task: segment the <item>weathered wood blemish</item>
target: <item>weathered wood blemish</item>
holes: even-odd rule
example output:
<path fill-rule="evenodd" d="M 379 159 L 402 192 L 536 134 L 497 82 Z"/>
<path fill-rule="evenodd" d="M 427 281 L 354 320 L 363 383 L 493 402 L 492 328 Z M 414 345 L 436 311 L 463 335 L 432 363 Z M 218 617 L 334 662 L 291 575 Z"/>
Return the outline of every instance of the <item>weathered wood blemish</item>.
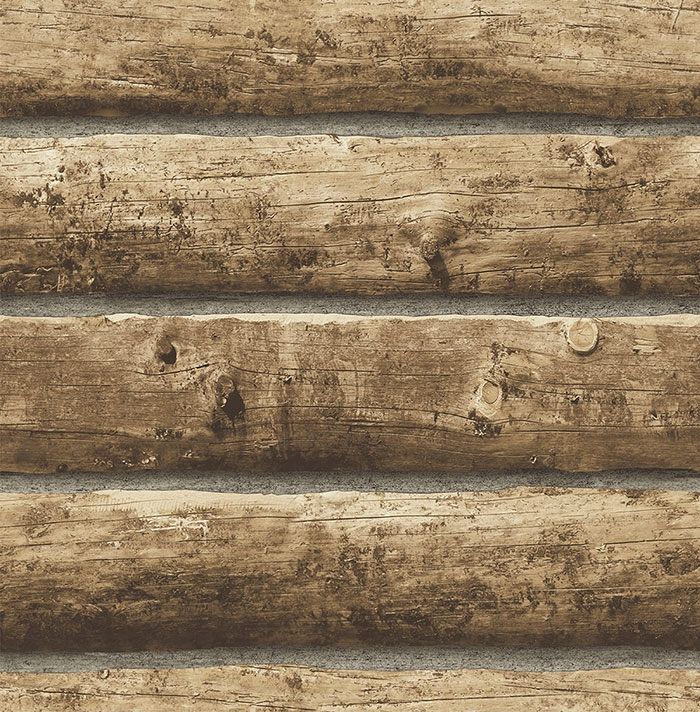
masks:
<path fill-rule="evenodd" d="M 186 540 L 195 537 L 206 539 L 209 532 L 209 520 L 193 515 L 188 515 L 185 516 L 177 515 L 146 517 L 139 520 L 142 527 L 132 531 L 139 533 L 149 533 L 174 532 L 180 537 Z"/>
<path fill-rule="evenodd" d="M 499 436 L 503 428 L 503 424 L 494 422 L 488 417 L 475 409 L 468 411 L 467 417 L 472 425 L 473 433 L 476 437 L 483 438 L 487 437 L 490 438 Z"/>
<path fill-rule="evenodd" d="M 429 232 L 422 237 L 420 243 L 420 251 L 423 258 L 428 264 L 431 276 L 436 283 L 442 289 L 448 289 L 450 282 L 450 274 L 444 259 L 440 252 L 442 241 L 435 232 Z"/>
<path fill-rule="evenodd" d="M 639 294 L 642 290 L 642 276 L 637 273 L 635 264 L 630 263 L 623 271 L 619 281 L 620 288 L 619 289 L 621 295 L 630 296 Z"/>

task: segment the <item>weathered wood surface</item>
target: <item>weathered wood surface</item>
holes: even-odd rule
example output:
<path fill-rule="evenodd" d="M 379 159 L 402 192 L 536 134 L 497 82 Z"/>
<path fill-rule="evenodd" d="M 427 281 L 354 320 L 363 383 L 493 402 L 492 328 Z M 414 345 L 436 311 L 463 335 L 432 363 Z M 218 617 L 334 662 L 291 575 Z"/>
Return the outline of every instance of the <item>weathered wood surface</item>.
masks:
<path fill-rule="evenodd" d="M 700 315 L 584 320 L 531 317 L 365 317 L 310 315 L 254 315 L 164 318 L 124 316 L 76 318 L 0 317 L 0 470 L 38 473 L 140 469 L 278 470 L 359 468 L 392 471 L 438 470 L 457 472 L 518 467 L 583 471 L 631 467 L 700 470 Z"/>
<path fill-rule="evenodd" d="M 0 673 L 0 704 L 17 712 L 135 712 L 191 712 L 217 712 L 222 709 L 241 712 L 259 710 L 339 712 L 345 710 L 448 712 L 459 710 L 474 712 L 593 712 L 696 712 L 700 703 L 700 673 L 687 670 L 625 669 L 547 673 L 470 670 L 411 671 L 405 672 L 323 670 L 290 666 L 241 667 L 155 670 L 142 669 L 73 673 Z"/>
<path fill-rule="evenodd" d="M 641 293 L 700 295 L 700 138 L 625 138 L 548 135 L 381 139 L 332 136 L 232 138 L 189 136 L 104 136 L 81 139 L 0 139 L 0 292 L 253 292 L 257 291 L 383 293 L 436 291 L 503 294 L 574 293 L 636 294 Z"/>
<path fill-rule="evenodd" d="M 523 488 L 496 492 L 415 494 L 353 492 L 281 496 L 138 491 L 74 494 L 0 494 L 0 602 L 3 650 L 120 650 L 196 648 L 238 644 L 361 644 L 650 645 L 700 649 L 700 494 L 684 492 L 536 489 Z"/>
<path fill-rule="evenodd" d="M 0 114 L 161 111 L 209 113 L 246 112 L 273 114 L 324 111 L 377 110 L 470 113 L 501 111 L 559 111 L 625 116 L 700 115 L 700 17 L 698 0 L 656 0 L 628 4 L 604 0 L 549 2 L 541 0 L 488 0 L 472 6 L 455 0 L 400 0 L 391 3 L 301 1 L 282 3 L 269 0 L 217 0 L 201 5 L 182 0 L 145 6 L 141 0 L 125 0 L 118 5 L 106 0 L 12 0 L 0 8 Z"/>

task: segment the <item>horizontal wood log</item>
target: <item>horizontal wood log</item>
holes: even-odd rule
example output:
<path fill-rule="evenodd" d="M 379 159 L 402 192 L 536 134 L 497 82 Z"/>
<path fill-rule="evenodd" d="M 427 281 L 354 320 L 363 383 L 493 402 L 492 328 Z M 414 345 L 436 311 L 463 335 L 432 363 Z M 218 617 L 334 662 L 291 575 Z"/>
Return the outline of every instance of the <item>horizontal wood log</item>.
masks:
<path fill-rule="evenodd" d="M 161 111 L 207 113 L 248 112 L 270 114 L 368 110 L 474 113 L 501 111 L 553 111 L 628 116 L 697 116 L 700 112 L 700 6 L 697 0 L 612 3 L 607 0 L 567 0 L 555 4 L 536 0 L 487 0 L 474 6 L 452 0 L 400 0 L 391 3 L 299 1 L 285 4 L 268 0 L 213 0 L 203 5 L 180 0 L 146 6 L 139 0 L 125 0 L 117 6 L 109 0 L 15 0 L 0 9 L 0 114 Z"/>
<path fill-rule="evenodd" d="M 519 468 L 589 471 L 631 467 L 700 470 L 700 316 L 576 320 L 533 317 L 363 317 L 308 315 L 259 315 L 157 318 L 124 316 L 80 318 L 0 318 L 0 470 L 34 473 L 142 469 L 273 470 L 358 468 L 391 471 L 439 470 L 451 472 Z"/>
<path fill-rule="evenodd" d="M 427 712 L 452 712 L 456 709 L 483 712 L 615 712 L 623 710 L 641 712 L 695 712 L 700 704 L 700 673 L 687 670 L 625 669 L 545 673 L 480 670 L 387 672 L 381 671 L 331 671 L 289 666 L 241 667 L 157 670 L 140 669 L 74 673 L 0 673 L 0 701 L 7 709 L 22 712 L 133 712 L 137 703 L 139 712 L 217 712 L 223 709 L 233 712 L 259 710 L 339 712 L 343 710 L 370 709 L 376 712 L 419 710 Z"/>
<path fill-rule="evenodd" d="M 700 494 L 684 492 L 520 489 L 493 492 L 421 495 L 359 492 L 279 496 L 137 491 L 78 494 L 4 494 L 0 496 L 0 597 L 2 651 L 186 649 L 244 644 L 284 645 L 333 644 L 655 645 L 700 650 Z"/>
<path fill-rule="evenodd" d="M 564 135 L 378 139 L 328 136 L 232 138 L 181 136 L 109 136 L 63 139 L 0 139 L 0 291 L 7 293 L 44 292 L 286 292 L 361 293 L 440 292 L 506 294 L 572 293 L 700 295 L 700 137 L 617 138 Z"/>

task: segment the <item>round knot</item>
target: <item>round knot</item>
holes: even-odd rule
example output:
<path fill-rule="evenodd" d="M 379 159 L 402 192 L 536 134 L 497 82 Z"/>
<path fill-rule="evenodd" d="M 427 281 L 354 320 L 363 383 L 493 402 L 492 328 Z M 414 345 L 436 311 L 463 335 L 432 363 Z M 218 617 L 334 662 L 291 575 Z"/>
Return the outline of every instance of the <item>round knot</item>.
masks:
<path fill-rule="evenodd" d="M 574 322 L 568 327 L 567 334 L 567 341 L 570 348 L 576 353 L 580 355 L 586 355 L 592 353 L 598 344 L 599 334 L 598 326 L 594 320 L 589 318 L 581 318 Z"/>
<path fill-rule="evenodd" d="M 501 389 L 499 385 L 489 380 L 485 380 L 481 386 L 481 397 L 484 402 L 489 405 L 495 405 L 501 396 Z"/>

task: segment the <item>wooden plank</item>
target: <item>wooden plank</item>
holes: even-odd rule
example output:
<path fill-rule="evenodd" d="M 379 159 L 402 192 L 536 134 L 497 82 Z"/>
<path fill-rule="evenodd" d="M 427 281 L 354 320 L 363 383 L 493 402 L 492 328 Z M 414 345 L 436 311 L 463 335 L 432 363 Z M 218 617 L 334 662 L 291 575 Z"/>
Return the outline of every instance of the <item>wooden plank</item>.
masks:
<path fill-rule="evenodd" d="M 369 3 L 364 0 L 331 3 L 314 0 L 284 4 L 270 0 L 213 0 L 203 5 L 180 0 L 146 6 L 139 0 L 125 0 L 117 7 L 109 0 L 17 0 L 4 4 L 0 18 L 4 52 L 0 56 L 0 112 L 6 114 L 162 111 L 209 113 L 246 112 L 269 114 L 378 110 L 465 113 L 504 111 L 555 111 L 617 116 L 697 116 L 700 112 L 700 17 L 698 1 L 610 4 L 607 0 L 565 0 L 556 4 L 535 0 L 487 0 L 471 7 L 455 0 L 400 0 L 390 3 Z"/>
<path fill-rule="evenodd" d="M 80 318 L 0 318 L 0 470 L 34 473 L 144 469 L 272 470 L 356 468 L 395 471 L 438 470 L 456 472 L 510 468 L 586 471 L 632 467 L 700 470 L 700 315 L 584 320 L 531 317 L 365 317 L 306 315 L 255 315 L 161 318 L 124 316 Z"/>
<path fill-rule="evenodd" d="M 104 136 L 79 139 L 0 139 L 0 291 L 7 293 L 40 292 L 339 292 L 354 293 L 441 292 L 507 294 L 567 293 L 700 295 L 700 137 L 628 138 L 546 135 L 379 139 L 329 136 L 232 138 L 181 136 Z"/>
<path fill-rule="evenodd" d="M 497 492 L 414 494 L 354 492 L 279 496 L 137 491 L 72 494 L 4 494 L 0 496 L 0 602 L 3 651 L 184 649 L 246 644 L 282 645 L 335 644 L 653 645 L 700 650 L 700 536 L 700 494 L 683 492 L 535 489 L 524 488 Z"/>
<path fill-rule="evenodd" d="M 696 712 L 700 702 L 700 673 L 688 670 L 623 669 L 547 673 L 480 670 L 445 670 L 400 672 L 323 670 L 291 666 L 178 669 L 119 669 L 77 673 L 0 673 L 0 702 L 8 709 L 26 712 L 133 712 L 136 697 L 139 712 L 170 712 L 174 709 L 184 712 L 218 712 L 223 709 L 238 712 L 267 709 L 291 712 L 301 710 L 331 712 L 360 709 L 384 712 L 419 710 L 426 712 L 451 712 L 457 708 L 477 712 L 609 712 L 620 710 L 642 712 Z"/>

